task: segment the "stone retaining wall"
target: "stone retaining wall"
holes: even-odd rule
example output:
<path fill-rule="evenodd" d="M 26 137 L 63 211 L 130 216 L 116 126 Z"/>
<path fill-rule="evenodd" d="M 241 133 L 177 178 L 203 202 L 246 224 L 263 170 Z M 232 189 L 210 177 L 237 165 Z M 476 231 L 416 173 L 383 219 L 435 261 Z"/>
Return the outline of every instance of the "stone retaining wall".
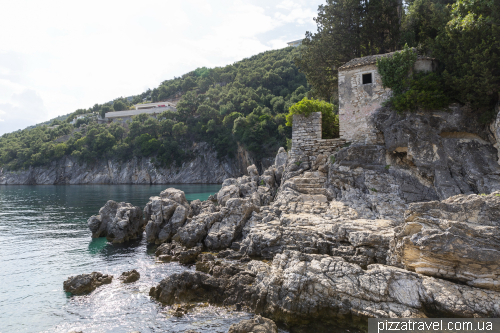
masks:
<path fill-rule="evenodd" d="M 316 112 L 307 117 L 300 115 L 294 115 L 292 131 L 292 148 L 290 153 L 290 157 L 297 160 L 308 161 L 310 156 L 316 156 L 320 154 L 331 155 L 343 146 L 346 141 L 342 139 L 322 139 L 322 115 L 320 112 Z"/>

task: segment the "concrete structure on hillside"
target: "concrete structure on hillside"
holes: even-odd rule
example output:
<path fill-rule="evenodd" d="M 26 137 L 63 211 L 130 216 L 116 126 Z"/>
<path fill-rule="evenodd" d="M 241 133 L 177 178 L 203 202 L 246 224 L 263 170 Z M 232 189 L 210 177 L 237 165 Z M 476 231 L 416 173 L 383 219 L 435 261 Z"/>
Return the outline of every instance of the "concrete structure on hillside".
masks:
<path fill-rule="evenodd" d="M 135 109 L 138 110 L 149 109 L 156 108 L 160 108 L 164 107 L 168 108 L 170 107 L 172 111 L 176 111 L 176 104 L 171 102 L 157 102 L 155 103 L 139 104 L 135 105 Z"/>
<path fill-rule="evenodd" d="M 391 96 L 391 90 L 383 87 L 380 75 L 377 70 L 376 62 L 378 58 L 391 56 L 395 53 L 387 53 L 389 54 L 376 55 L 353 59 L 338 69 L 339 122 L 340 126 L 340 138 L 350 142 L 362 142 L 368 144 L 376 142 L 377 138 L 376 131 L 371 124 L 369 118 L 372 113 L 382 105 L 382 103 Z M 435 59 L 427 57 L 419 56 L 414 67 L 414 71 L 432 71 L 436 69 L 438 63 Z"/>
<path fill-rule="evenodd" d="M 297 40 L 293 41 L 287 43 L 288 46 L 297 47 L 301 45 L 302 43 L 302 39 Z"/>
<path fill-rule="evenodd" d="M 165 111 L 171 111 L 176 112 L 177 110 L 175 106 L 171 103 L 165 102 L 157 102 L 159 103 L 140 104 L 136 105 L 134 110 L 129 110 L 110 112 L 106 113 L 105 116 L 104 122 L 116 121 L 123 122 L 127 121 L 132 119 L 132 117 L 140 114 L 146 114 L 156 117 L 160 114 Z"/>

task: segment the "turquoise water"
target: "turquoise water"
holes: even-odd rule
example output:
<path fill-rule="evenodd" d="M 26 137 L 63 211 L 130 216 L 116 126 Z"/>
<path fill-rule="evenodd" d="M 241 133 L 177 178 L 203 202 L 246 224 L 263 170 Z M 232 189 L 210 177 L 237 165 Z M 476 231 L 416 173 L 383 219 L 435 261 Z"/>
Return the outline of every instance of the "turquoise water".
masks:
<path fill-rule="evenodd" d="M 174 187 L 184 191 L 188 200 L 200 199 L 204 200 L 220 189 L 220 185 L 77 185 L 73 186 L 0 186 L 0 333 L 15 332 L 66 332 L 74 330 L 86 332 L 182 332 L 188 329 L 194 329 L 200 332 L 226 332 L 231 324 L 250 317 L 247 313 L 230 311 L 223 308 L 213 307 L 198 308 L 183 318 L 172 317 L 169 307 L 164 307 L 148 298 L 149 289 L 165 277 L 176 272 L 192 269 L 175 263 L 163 264 L 155 263 L 152 247 L 147 245 L 144 238 L 124 245 L 111 245 L 103 238 L 92 240 L 86 222 L 89 217 L 97 213 L 107 200 L 124 201 L 144 208 L 150 196 L 157 195 L 167 187 Z M 61 287 L 68 276 L 97 271 L 115 275 L 114 283 L 99 288 L 88 296 L 68 296 Z M 121 285 L 117 278 L 121 272 L 136 268 L 142 276 L 138 282 L 128 285 Z"/>

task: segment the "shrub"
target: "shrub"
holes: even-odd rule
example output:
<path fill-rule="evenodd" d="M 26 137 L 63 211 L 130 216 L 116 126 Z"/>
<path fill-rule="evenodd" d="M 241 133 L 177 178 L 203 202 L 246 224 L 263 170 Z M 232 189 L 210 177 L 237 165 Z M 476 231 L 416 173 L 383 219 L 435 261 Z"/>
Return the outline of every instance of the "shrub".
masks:
<path fill-rule="evenodd" d="M 417 59 L 417 55 L 414 50 L 405 45 L 403 50 L 400 52 L 396 52 L 390 57 L 384 57 L 377 59 L 377 68 L 379 73 L 380 73 L 383 86 L 387 88 L 391 88 L 394 94 L 397 95 L 402 94 L 409 87 L 411 80 L 411 71 Z"/>
<path fill-rule="evenodd" d="M 296 103 L 289 108 L 289 112 L 286 116 L 286 126 L 292 126 L 293 119 L 293 115 L 298 114 L 308 117 L 315 112 L 322 112 L 322 138 L 327 139 L 339 137 L 339 121 L 337 113 L 336 115 L 337 106 L 327 102 L 318 100 L 309 99 L 305 96 L 302 100 Z"/>

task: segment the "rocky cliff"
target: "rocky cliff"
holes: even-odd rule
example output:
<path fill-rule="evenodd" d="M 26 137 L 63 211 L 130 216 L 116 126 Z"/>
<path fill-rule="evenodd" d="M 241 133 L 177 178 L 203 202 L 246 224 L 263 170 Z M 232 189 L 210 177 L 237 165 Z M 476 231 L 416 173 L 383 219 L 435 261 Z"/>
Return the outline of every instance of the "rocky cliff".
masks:
<path fill-rule="evenodd" d="M 47 185 L 54 184 L 157 184 L 180 183 L 221 183 L 228 178 L 241 176 L 246 172 L 246 168 L 256 162 L 246 150 L 240 147 L 237 156 L 232 159 L 226 158 L 219 160 L 215 151 L 207 143 L 198 143 L 191 149 L 196 158 L 184 164 L 180 167 L 172 166 L 168 168 L 156 167 L 149 158 L 133 159 L 124 163 L 110 160 L 103 160 L 93 164 L 84 163 L 80 164 L 73 157 L 65 157 L 58 161 L 54 162 L 50 166 L 35 167 L 22 171 L 9 171 L 0 169 L 0 184 L 19 184 L 30 185 L 43 184 Z M 271 165 L 267 158 L 258 163 L 263 169 Z"/>
<path fill-rule="evenodd" d="M 254 167 L 249 167 L 247 176 L 225 180 L 217 196 L 204 203 L 193 203 L 180 220 L 166 208 L 172 206 L 172 200 L 156 198 L 147 206 L 148 225 L 158 227 L 147 236 L 150 242 L 169 242 L 168 248 L 220 251 L 216 257 L 202 253 L 198 257 L 197 270 L 169 276 L 151 289 L 150 296 L 165 304 L 184 302 L 207 302 L 245 308 L 286 325 L 293 332 L 327 332 L 339 326 L 366 329 L 366 317 L 500 317 L 500 235 L 500 169 L 496 147 L 497 129 L 476 124 L 464 109 L 454 107 L 448 112 L 399 114 L 387 108 L 380 108 L 370 120 L 378 131 L 378 143 L 370 145 L 353 144 L 340 149 L 331 156 L 291 157 L 281 148 L 273 165 L 260 176 Z"/>

